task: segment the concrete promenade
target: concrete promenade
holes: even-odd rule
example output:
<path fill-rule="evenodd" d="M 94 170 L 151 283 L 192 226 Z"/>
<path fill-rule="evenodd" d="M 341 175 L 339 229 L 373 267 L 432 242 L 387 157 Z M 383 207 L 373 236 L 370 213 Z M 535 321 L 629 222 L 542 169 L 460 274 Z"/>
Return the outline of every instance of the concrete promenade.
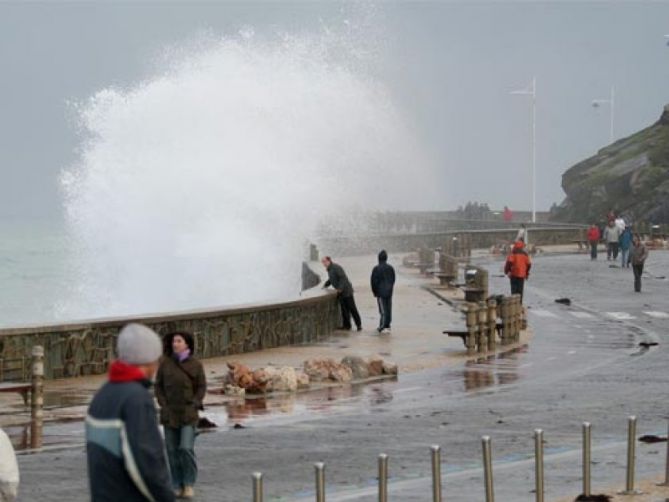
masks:
<path fill-rule="evenodd" d="M 327 388 L 295 395 L 231 401 L 211 393 L 206 399 L 207 413 L 220 427 L 199 437 L 196 448 L 201 467 L 197 500 L 234 502 L 251 499 L 250 472 L 265 472 L 266 501 L 314 500 L 312 463 L 323 460 L 327 466 L 328 501 L 375 501 L 376 456 L 383 451 L 390 455 L 390 497 L 405 502 L 430 501 L 429 444 L 442 445 L 444 500 L 483 500 L 480 436 L 488 433 L 493 439 L 496 500 L 518 502 L 533 501 L 533 428 L 544 428 L 546 443 L 546 501 L 571 501 L 580 491 L 581 422 L 593 422 L 593 493 L 613 492 L 624 487 L 626 416 L 639 415 L 638 434 L 666 434 L 666 338 L 669 326 L 668 282 L 661 273 L 669 264 L 667 252 L 652 252 L 642 295 L 631 293 L 631 273 L 604 261 L 592 262 L 584 254 L 553 254 L 537 257 L 526 297 L 533 334 L 532 340 L 504 353 L 466 359 L 461 341 L 440 334 L 446 326 L 463 322 L 455 311 L 420 287 L 428 280 L 400 267 L 392 335 L 378 336 L 374 330 L 378 317 L 367 283 L 374 257 L 359 257 L 340 261 L 354 280 L 365 331 L 340 333 L 318 346 L 281 348 L 233 358 L 255 367 L 270 363 L 299 365 L 309 357 L 342 357 L 351 353 L 363 355 L 379 354 L 400 364 L 399 379 Z M 46 430 L 47 441 L 56 448 L 38 454 L 19 456 L 23 479 L 21 501 L 87 500 L 82 423 L 85 404 L 102 379 L 51 382 L 46 391 L 52 402 L 80 399 L 81 405 L 57 409 L 59 417 L 71 415 L 73 422 L 53 422 Z M 637 476 L 639 480 L 657 478 L 664 471 L 664 443 L 637 446 Z M 508 292 L 508 281 L 501 276 L 501 261 L 480 256 L 477 260 L 490 271 L 492 292 Z M 223 372 L 225 358 L 205 361 L 212 387 Z M 663 490 L 625 500 L 664 501 Z M 566 295 L 573 299 L 570 308 L 555 303 L 553 299 Z M 638 343 L 656 340 L 660 345 L 644 351 Z M 391 255 L 390 261 L 397 266 L 401 257 Z"/>

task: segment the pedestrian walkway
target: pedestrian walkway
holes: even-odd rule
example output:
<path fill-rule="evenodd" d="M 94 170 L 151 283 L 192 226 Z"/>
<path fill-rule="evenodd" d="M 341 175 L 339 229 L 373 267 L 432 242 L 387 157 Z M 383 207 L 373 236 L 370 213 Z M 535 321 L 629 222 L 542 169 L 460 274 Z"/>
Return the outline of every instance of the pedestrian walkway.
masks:
<path fill-rule="evenodd" d="M 594 320 L 598 318 L 596 314 L 584 311 L 576 310 L 571 310 L 553 311 L 545 309 L 529 309 L 528 311 L 530 316 L 537 316 L 541 318 L 557 318 L 565 315 L 573 317 L 577 319 L 586 320 Z M 655 311 L 643 311 L 639 314 L 617 311 L 603 312 L 600 314 L 616 320 L 632 320 L 645 317 L 657 319 L 669 319 L 669 312 Z"/>

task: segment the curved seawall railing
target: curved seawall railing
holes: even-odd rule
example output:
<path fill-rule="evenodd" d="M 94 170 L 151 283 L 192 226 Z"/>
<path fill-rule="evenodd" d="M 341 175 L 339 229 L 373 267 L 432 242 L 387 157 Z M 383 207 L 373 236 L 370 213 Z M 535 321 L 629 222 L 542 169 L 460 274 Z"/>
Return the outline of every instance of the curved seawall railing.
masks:
<path fill-rule="evenodd" d="M 310 343 L 323 339 L 335 329 L 338 319 L 338 309 L 335 292 L 314 290 L 303 292 L 301 296 L 293 300 L 273 303 L 195 310 L 173 313 L 153 314 L 34 326 L 0 329 L 0 381 L 28 380 L 30 376 L 31 349 L 35 345 L 43 345 L 45 354 L 45 378 L 51 379 L 104 373 L 114 356 L 115 340 L 121 327 L 130 322 L 139 322 L 147 325 L 160 334 L 176 330 L 192 331 L 196 339 L 196 354 L 201 358 L 224 356 L 282 346 Z"/>

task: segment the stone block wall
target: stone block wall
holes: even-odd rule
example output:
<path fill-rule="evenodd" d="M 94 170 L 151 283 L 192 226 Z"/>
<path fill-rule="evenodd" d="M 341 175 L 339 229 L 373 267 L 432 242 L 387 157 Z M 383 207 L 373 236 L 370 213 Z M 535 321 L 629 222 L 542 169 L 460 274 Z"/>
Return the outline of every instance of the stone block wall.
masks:
<path fill-rule="evenodd" d="M 176 330 L 192 331 L 196 340 L 196 354 L 201 358 L 223 356 L 287 345 L 297 345 L 318 341 L 330 334 L 337 326 L 339 315 L 335 292 L 304 292 L 302 298 L 279 303 L 228 308 L 88 321 L 75 323 L 4 329 L 0 329 L 0 382 L 26 380 L 30 379 L 30 356 L 33 345 L 43 345 L 45 353 L 45 378 L 50 379 L 105 373 L 109 363 L 114 357 L 115 340 L 119 331 L 127 322 L 138 322 L 146 324 L 160 334 Z"/>

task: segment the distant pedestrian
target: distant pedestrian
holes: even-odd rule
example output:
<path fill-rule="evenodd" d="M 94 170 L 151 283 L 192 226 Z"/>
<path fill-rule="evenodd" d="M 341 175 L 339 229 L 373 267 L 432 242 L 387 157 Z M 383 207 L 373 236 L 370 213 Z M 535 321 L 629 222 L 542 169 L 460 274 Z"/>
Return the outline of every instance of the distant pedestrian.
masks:
<path fill-rule="evenodd" d="M 504 206 L 503 215 L 503 221 L 507 223 L 509 223 L 513 221 L 513 212 L 506 206 Z"/>
<path fill-rule="evenodd" d="M 6 433 L 0 428 L 0 502 L 13 502 L 16 500 L 19 486 L 19 471 L 15 453 L 12 443 Z"/>
<path fill-rule="evenodd" d="M 387 263 L 388 256 L 384 249 L 378 255 L 378 264 L 373 269 L 371 276 L 371 287 L 373 295 L 377 300 L 380 316 L 379 326 L 376 331 L 383 333 L 390 333 L 392 317 L 392 298 L 395 280 L 395 272 L 393 267 Z"/>
<path fill-rule="evenodd" d="M 195 348 L 193 335 L 187 332 L 172 332 L 163 338 L 164 355 L 156 376 L 156 397 L 160 407 L 160 422 L 164 426 L 166 446 L 173 487 L 177 496 L 188 499 L 194 497 L 194 487 L 198 472 L 194 448 L 196 428 L 206 391 L 206 379 L 203 367 L 199 360 L 194 357 Z"/>
<path fill-rule="evenodd" d="M 604 231 L 604 238 L 606 242 L 607 248 L 607 260 L 617 260 L 618 254 L 618 241 L 621 233 L 619 228 L 615 224 L 615 220 L 610 220 L 607 226 Z"/>
<path fill-rule="evenodd" d="M 521 224 L 520 228 L 517 233 L 516 240 L 517 241 L 522 241 L 527 247 L 529 244 L 529 239 L 528 230 L 526 226 L 526 224 L 522 223 L 524 224 Z"/>
<path fill-rule="evenodd" d="M 630 249 L 632 245 L 633 236 L 630 227 L 626 226 L 623 231 L 619 238 L 619 245 L 621 256 L 621 267 L 625 268 L 630 266 Z"/>
<path fill-rule="evenodd" d="M 519 240 L 514 243 L 512 251 L 508 256 L 505 265 L 505 274 L 510 278 L 511 294 L 519 294 L 521 298 L 521 304 L 523 299 L 524 283 L 528 278 L 531 267 L 531 260 L 525 248 L 523 241 Z"/>
<path fill-rule="evenodd" d="M 116 347 L 117 358 L 109 367 L 109 379 L 95 395 L 90 405 L 86 419 L 86 443 L 89 481 L 92 502 L 116 502 L 175 501 L 175 495 L 170 484 L 170 477 L 165 458 L 163 441 L 158 427 L 154 401 L 149 389 L 162 352 L 162 344 L 157 334 L 147 327 L 139 324 L 127 324 L 119 334 Z"/>
<path fill-rule="evenodd" d="M 634 275 L 634 286 L 635 292 L 641 292 L 641 280 L 645 261 L 648 256 L 648 251 L 644 244 L 641 241 L 639 234 L 634 234 L 630 256 L 630 258 Z"/>
<path fill-rule="evenodd" d="M 338 329 L 351 330 L 351 320 L 352 315 L 358 331 L 362 331 L 362 325 L 360 316 L 355 303 L 353 287 L 344 270 L 341 266 L 333 262 L 329 256 L 325 256 L 321 261 L 328 274 L 328 278 L 323 287 L 324 288 L 331 286 L 337 291 L 342 317 L 342 326 Z"/>
<path fill-rule="evenodd" d="M 600 231 L 597 225 L 593 223 L 588 230 L 587 234 L 587 238 L 590 246 L 590 251 L 591 260 L 597 260 L 597 250 L 598 246 L 601 236 Z"/>

